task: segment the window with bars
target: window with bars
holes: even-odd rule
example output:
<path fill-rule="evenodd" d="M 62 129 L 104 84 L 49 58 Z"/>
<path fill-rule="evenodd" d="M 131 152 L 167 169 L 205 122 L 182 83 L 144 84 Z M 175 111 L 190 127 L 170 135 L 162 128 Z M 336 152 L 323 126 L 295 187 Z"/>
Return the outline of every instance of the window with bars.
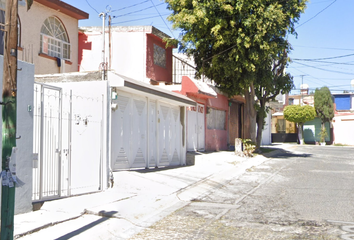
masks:
<path fill-rule="evenodd" d="M 210 129 L 225 130 L 226 115 L 226 111 L 214 109 L 209 107 L 207 111 L 206 119 L 207 121 L 207 128 Z"/>
<path fill-rule="evenodd" d="M 47 55 L 64 59 L 70 59 L 70 45 L 67 33 L 63 25 L 60 20 L 55 17 L 48 17 L 44 22 L 41 29 L 40 40 L 40 49 L 41 53 L 47 54 Z"/>

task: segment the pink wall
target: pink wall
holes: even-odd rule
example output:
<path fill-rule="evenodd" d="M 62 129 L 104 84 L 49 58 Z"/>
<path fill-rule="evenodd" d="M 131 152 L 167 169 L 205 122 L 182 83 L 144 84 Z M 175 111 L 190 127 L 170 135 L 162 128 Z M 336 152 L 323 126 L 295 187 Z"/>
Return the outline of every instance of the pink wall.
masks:
<path fill-rule="evenodd" d="M 208 129 L 207 126 L 206 114 L 204 114 L 205 124 L 205 151 L 214 151 L 227 150 L 228 148 L 227 144 L 228 132 L 228 115 L 229 109 L 228 102 L 228 98 L 221 94 L 217 94 L 217 99 L 203 94 L 198 93 L 198 87 L 191 81 L 189 77 L 183 76 L 182 79 L 182 88 L 180 93 L 187 96 L 200 104 L 202 104 L 207 107 L 211 107 L 218 110 L 222 110 L 226 111 L 225 130 Z"/>
<path fill-rule="evenodd" d="M 212 151 L 227 150 L 228 148 L 227 144 L 228 142 L 228 115 L 229 109 L 228 102 L 228 98 L 223 95 L 219 94 L 217 94 L 217 98 L 212 98 L 208 99 L 207 103 L 207 107 L 211 107 L 218 110 L 222 110 L 226 111 L 225 126 L 225 130 L 208 129 L 207 126 L 207 121 L 206 124 L 206 135 L 205 133 L 206 139 L 206 147 L 207 151 Z"/>
<path fill-rule="evenodd" d="M 154 64 L 154 44 L 155 44 L 163 48 L 165 48 L 165 43 L 159 38 L 154 35 L 150 34 L 147 34 L 147 53 L 146 58 L 147 56 L 146 67 L 146 77 L 156 81 L 161 81 L 171 83 L 172 81 L 172 48 L 170 47 L 166 49 L 166 68 L 159 66 Z"/>

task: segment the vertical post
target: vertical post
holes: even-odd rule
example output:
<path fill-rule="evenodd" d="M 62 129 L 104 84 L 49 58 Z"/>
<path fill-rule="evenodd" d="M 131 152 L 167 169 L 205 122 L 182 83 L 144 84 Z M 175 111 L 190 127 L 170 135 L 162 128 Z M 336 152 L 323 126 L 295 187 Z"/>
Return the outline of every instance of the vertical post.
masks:
<path fill-rule="evenodd" d="M 103 44 L 102 49 L 102 80 L 105 80 L 105 67 L 106 69 L 105 60 L 105 20 L 106 14 L 102 12 L 102 13 L 99 14 L 100 18 L 102 15 L 102 33 L 103 41 L 102 39 Z"/>
<path fill-rule="evenodd" d="M 17 43 L 18 27 L 17 22 L 18 4 L 18 0 L 7 0 L 6 6 L 4 48 L 3 82 L 2 105 L 2 184 L 1 207 L 1 240 L 13 239 L 14 223 L 15 188 L 15 183 L 11 175 L 9 163 L 13 147 L 16 147 L 16 124 L 17 76 Z"/>
<path fill-rule="evenodd" d="M 109 63 L 108 70 L 111 70 L 111 54 L 112 56 L 111 49 L 111 23 L 112 19 L 110 15 L 109 16 Z"/>

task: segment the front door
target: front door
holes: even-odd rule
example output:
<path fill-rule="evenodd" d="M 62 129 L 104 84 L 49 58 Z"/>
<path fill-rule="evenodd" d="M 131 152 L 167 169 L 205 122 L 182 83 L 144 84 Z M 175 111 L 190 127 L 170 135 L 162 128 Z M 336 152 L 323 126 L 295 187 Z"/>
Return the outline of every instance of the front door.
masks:
<path fill-rule="evenodd" d="M 205 105 L 199 104 L 198 103 L 196 107 L 191 107 L 187 108 L 187 151 L 204 151 L 205 149 Z"/>

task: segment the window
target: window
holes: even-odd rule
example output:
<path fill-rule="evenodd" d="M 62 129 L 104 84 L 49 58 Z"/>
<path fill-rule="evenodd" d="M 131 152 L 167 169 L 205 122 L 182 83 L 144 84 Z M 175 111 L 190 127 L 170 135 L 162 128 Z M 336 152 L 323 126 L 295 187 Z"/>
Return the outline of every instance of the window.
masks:
<path fill-rule="evenodd" d="M 294 99 L 293 98 L 289 98 L 288 101 L 288 105 L 293 105 L 294 103 Z"/>
<path fill-rule="evenodd" d="M 41 29 L 40 40 L 40 52 L 46 54 L 50 56 L 55 57 L 66 59 L 70 59 L 70 45 L 67 33 L 65 29 L 60 20 L 55 17 L 48 17 L 44 22 Z"/>
<path fill-rule="evenodd" d="M 210 129 L 225 130 L 226 112 L 227 111 L 217 110 L 212 108 L 208 108 L 207 117 L 207 128 Z"/>
<path fill-rule="evenodd" d="M 165 49 L 155 44 L 154 45 L 154 64 L 162 67 L 166 68 L 166 53 Z"/>

